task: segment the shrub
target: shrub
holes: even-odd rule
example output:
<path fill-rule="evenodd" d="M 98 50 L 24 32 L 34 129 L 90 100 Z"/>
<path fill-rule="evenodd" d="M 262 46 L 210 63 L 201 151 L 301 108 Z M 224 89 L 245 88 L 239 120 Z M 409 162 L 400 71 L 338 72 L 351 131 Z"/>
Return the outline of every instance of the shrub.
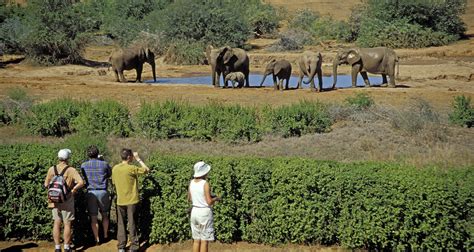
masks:
<path fill-rule="evenodd" d="M 202 64 L 205 58 L 203 53 L 205 50 L 205 45 L 200 42 L 189 42 L 185 40 L 177 40 L 172 42 L 171 42 L 168 48 L 164 58 L 164 62 L 185 65 L 193 65 Z"/>
<path fill-rule="evenodd" d="M 132 132 L 132 130 L 129 111 L 127 107 L 113 100 L 105 100 L 84 106 L 83 106 L 78 116 L 72 120 L 72 126 L 76 131 L 95 135 L 100 134 L 112 135 L 122 137 L 128 137 Z"/>
<path fill-rule="evenodd" d="M 25 90 L 21 88 L 12 88 L 7 91 L 8 97 L 1 101 L 0 105 L 1 107 L 2 115 L 0 116 L 2 121 L 4 124 L 17 123 L 21 122 L 26 116 L 30 109 L 32 105 L 32 100 L 27 94 Z"/>
<path fill-rule="evenodd" d="M 296 30 L 290 29 L 280 34 L 280 39 L 275 43 L 271 45 L 268 49 L 270 51 L 280 51 L 295 50 L 299 50 L 303 49 L 303 46 L 306 45 L 311 44 L 313 40 L 311 35 L 309 32 L 302 30 Z"/>
<path fill-rule="evenodd" d="M 289 27 L 293 29 L 308 30 L 315 21 L 320 17 L 319 13 L 313 11 L 309 9 L 302 9 L 297 11 L 293 18 L 289 21 Z"/>
<path fill-rule="evenodd" d="M 364 92 L 358 92 L 355 96 L 349 97 L 348 97 L 345 99 L 347 104 L 352 107 L 358 110 L 365 110 L 373 106 L 375 102 L 374 102 L 373 98 L 366 93 Z"/>
<path fill-rule="evenodd" d="M 329 131 L 331 123 L 330 116 L 326 107 L 326 106 L 321 103 L 317 102 L 302 101 L 297 104 L 283 106 L 273 109 L 267 109 L 265 117 L 265 126 L 269 131 L 285 137 L 300 136 L 304 134 L 315 133 L 321 133 Z"/>
<path fill-rule="evenodd" d="M 463 95 L 455 97 L 452 105 L 453 109 L 452 113 L 449 114 L 449 120 L 452 124 L 461 126 L 465 126 L 469 128 L 471 128 L 474 124 L 474 108 L 471 104 L 471 98 Z"/>
<path fill-rule="evenodd" d="M 17 16 L 14 16 L 3 21 L 0 25 L 0 54 L 13 53 L 20 53 L 24 52 L 24 48 L 22 42 L 27 35 L 29 31 L 28 27 L 24 23 L 24 21 Z"/>
<path fill-rule="evenodd" d="M 87 42 L 87 36 L 85 32 L 89 31 L 92 27 L 87 27 L 90 23 L 83 19 L 83 15 L 81 12 L 81 4 L 71 0 L 66 1 L 46 0 L 35 0 L 28 2 L 27 8 L 25 16 L 26 24 L 30 29 L 30 31 L 23 41 L 23 46 L 26 51 L 26 55 L 33 61 L 43 64 L 61 64 L 82 62 L 81 53 Z"/>
<path fill-rule="evenodd" d="M 433 124 L 440 124 L 439 115 L 433 109 L 430 104 L 423 100 L 417 100 L 409 109 L 398 113 L 393 115 L 391 119 L 392 126 L 397 129 L 402 130 L 410 134 L 416 134 Z"/>
<path fill-rule="evenodd" d="M 247 17 L 249 23 L 253 30 L 255 34 L 259 35 L 272 34 L 276 32 L 279 26 L 279 21 L 280 23 L 281 18 L 279 14 L 273 6 L 269 4 L 263 4 L 262 1 L 248 0 L 246 1 L 250 3 L 242 3 L 242 7 L 246 8 L 246 12 L 245 17 Z"/>
<path fill-rule="evenodd" d="M 75 130 L 72 125 L 72 121 L 78 116 L 82 108 L 86 104 L 69 99 L 58 99 L 46 103 L 33 105 L 31 111 L 26 121 L 26 126 L 31 133 L 46 136 L 63 136 L 66 134 L 74 132 Z"/>
<path fill-rule="evenodd" d="M 309 29 L 313 36 L 321 40 L 333 40 L 346 41 L 350 41 L 351 37 L 351 33 L 349 24 L 343 21 L 338 21 L 334 20 L 329 16 L 325 16 L 317 19 L 311 24 Z"/>

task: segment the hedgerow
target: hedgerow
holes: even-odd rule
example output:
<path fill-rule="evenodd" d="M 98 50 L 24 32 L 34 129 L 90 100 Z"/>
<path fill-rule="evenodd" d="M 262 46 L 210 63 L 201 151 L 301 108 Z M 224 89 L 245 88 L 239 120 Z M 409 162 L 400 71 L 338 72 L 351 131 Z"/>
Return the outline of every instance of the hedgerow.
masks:
<path fill-rule="evenodd" d="M 342 163 L 296 158 L 240 158 L 189 156 L 167 156 L 155 154 L 146 161 L 153 171 L 141 181 L 142 203 L 141 220 L 151 224 L 141 230 L 151 243 L 167 243 L 191 239 L 187 210 L 189 205 L 186 200 L 187 186 L 192 175 L 192 165 L 198 160 L 204 160 L 213 166 L 209 178 L 213 191 L 223 199 L 214 206 L 215 226 L 217 239 L 224 242 L 245 241 L 258 243 L 277 244 L 283 243 L 339 245 L 350 248 L 398 250 L 435 250 L 439 249 L 472 250 L 474 246 L 472 228 L 474 224 L 474 167 L 460 167 L 448 170 L 434 167 L 419 169 L 405 165 L 384 163 Z M 4 186 L 0 188 L 0 210 L 1 238 L 25 238 L 50 239 L 51 222 L 46 205 L 46 192 L 41 187 L 48 167 L 55 163 L 58 148 L 70 147 L 67 142 L 59 146 L 49 146 L 34 144 L 0 145 L 0 164 Z M 76 214 L 75 235 L 88 235 L 90 227 L 86 216 L 77 219 L 81 214 L 85 215 L 84 200 L 78 197 L 76 201 Z M 77 167 L 86 146 L 73 146 L 73 165 Z"/>

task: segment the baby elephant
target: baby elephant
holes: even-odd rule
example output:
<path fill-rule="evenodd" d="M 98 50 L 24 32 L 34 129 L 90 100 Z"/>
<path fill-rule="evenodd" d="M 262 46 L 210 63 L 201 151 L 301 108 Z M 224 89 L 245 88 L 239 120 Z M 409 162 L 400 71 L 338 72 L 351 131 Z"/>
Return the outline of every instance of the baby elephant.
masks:
<path fill-rule="evenodd" d="M 274 85 L 274 89 L 276 90 L 281 89 L 279 90 L 283 91 L 283 81 L 286 80 L 286 84 L 285 89 L 289 89 L 289 82 L 291 75 L 292 68 L 290 62 L 286 60 L 280 60 L 272 59 L 267 65 L 263 74 L 263 78 L 259 86 L 263 86 L 266 76 L 272 74 L 273 78 Z"/>
<path fill-rule="evenodd" d="M 232 73 L 228 73 L 225 78 L 225 83 L 230 80 L 232 83 L 232 87 L 235 88 L 235 82 L 238 82 L 238 86 L 236 86 L 240 88 L 243 87 L 245 80 L 245 75 L 241 72 L 230 72 Z"/>

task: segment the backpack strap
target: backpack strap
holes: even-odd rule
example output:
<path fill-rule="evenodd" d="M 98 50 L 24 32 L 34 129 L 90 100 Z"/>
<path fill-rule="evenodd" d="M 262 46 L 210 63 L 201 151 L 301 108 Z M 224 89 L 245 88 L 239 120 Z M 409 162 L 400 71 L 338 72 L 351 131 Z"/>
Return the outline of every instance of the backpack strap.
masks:
<path fill-rule="evenodd" d="M 67 166 L 61 171 L 60 176 L 63 176 L 65 172 L 70 166 Z M 57 172 L 57 171 L 58 170 L 54 171 Z M 55 167 L 56 169 L 56 166 Z"/>
<path fill-rule="evenodd" d="M 55 166 L 54 164 L 54 170 L 55 176 L 58 176 L 59 174 L 57 168 L 56 164 Z"/>

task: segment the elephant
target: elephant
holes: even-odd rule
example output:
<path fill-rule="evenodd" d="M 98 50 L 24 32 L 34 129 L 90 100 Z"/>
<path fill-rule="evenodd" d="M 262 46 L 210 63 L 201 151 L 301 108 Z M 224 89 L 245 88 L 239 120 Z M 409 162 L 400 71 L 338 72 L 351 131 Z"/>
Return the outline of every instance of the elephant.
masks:
<path fill-rule="evenodd" d="M 125 49 L 117 50 L 112 53 L 109 58 L 109 63 L 111 63 L 112 69 L 114 72 L 117 82 L 125 82 L 127 81 L 124 76 L 123 73 L 124 70 L 129 70 L 136 69 L 137 75 L 136 82 L 141 82 L 141 76 L 143 68 L 143 64 L 146 62 L 151 65 L 153 74 L 153 78 L 156 83 L 155 60 L 155 55 L 149 48 L 137 47 L 134 48 L 129 48 Z"/>
<path fill-rule="evenodd" d="M 309 77 L 308 81 L 303 82 L 306 84 L 311 83 L 310 87 L 312 91 L 322 91 L 323 86 L 322 75 L 322 68 L 321 70 L 322 62 L 322 55 L 318 52 L 304 51 L 300 58 L 298 59 L 298 63 L 300 70 L 300 74 L 298 82 L 298 88 L 301 88 L 301 83 L 305 75 Z M 319 90 L 316 90 L 314 82 L 314 78 L 317 73 L 318 77 Z"/>
<path fill-rule="evenodd" d="M 387 84 L 387 75 L 390 79 L 389 87 L 395 87 L 395 66 L 399 61 L 398 57 L 393 49 L 382 47 L 377 47 L 375 48 L 352 48 L 338 52 L 333 63 L 333 74 L 334 78 L 333 89 L 336 85 L 337 81 L 337 66 L 343 64 L 348 64 L 352 66 L 351 77 L 352 75 L 352 87 L 356 87 L 357 81 L 357 74 L 360 73 L 364 80 L 366 88 L 371 86 L 367 74 L 367 72 L 375 74 L 382 74 L 383 82 L 382 84 Z"/>
<path fill-rule="evenodd" d="M 211 65 L 212 83 L 215 87 L 219 87 L 219 78 L 222 73 L 224 83 L 224 87 L 229 86 L 225 78 L 228 73 L 235 72 L 242 72 L 245 76 L 245 87 L 250 87 L 249 78 L 249 58 L 245 50 L 238 48 L 232 48 L 228 46 L 223 47 L 219 48 L 213 48 L 210 44 L 206 49 L 206 57 L 210 65 Z"/>
<path fill-rule="evenodd" d="M 224 81 L 226 82 L 230 80 L 232 84 L 232 87 L 235 88 L 235 82 L 238 82 L 238 86 L 236 86 L 240 88 L 243 87 L 245 80 L 245 75 L 241 72 L 232 72 L 227 74 Z"/>
<path fill-rule="evenodd" d="M 289 82 L 291 75 L 292 67 L 289 61 L 285 60 L 280 60 L 272 59 L 266 66 L 260 86 L 263 86 L 263 84 L 265 80 L 268 75 L 272 74 L 274 85 L 274 90 L 279 90 L 277 89 L 283 90 L 283 80 L 286 80 L 286 85 L 285 89 L 288 89 Z M 277 80 L 278 78 L 278 82 L 277 84 Z"/>

